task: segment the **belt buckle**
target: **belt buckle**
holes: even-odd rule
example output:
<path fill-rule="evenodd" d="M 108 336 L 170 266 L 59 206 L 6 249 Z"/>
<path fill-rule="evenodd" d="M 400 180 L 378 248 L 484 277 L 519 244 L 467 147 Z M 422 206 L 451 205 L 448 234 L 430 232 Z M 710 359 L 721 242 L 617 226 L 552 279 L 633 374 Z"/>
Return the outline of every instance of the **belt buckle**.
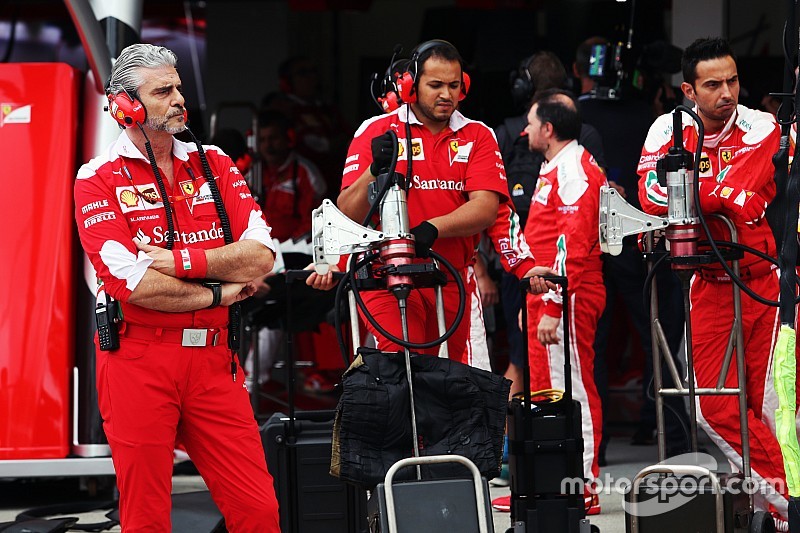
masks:
<path fill-rule="evenodd" d="M 185 347 L 206 347 L 208 329 L 183 329 L 183 332 L 181 345 Z"/>

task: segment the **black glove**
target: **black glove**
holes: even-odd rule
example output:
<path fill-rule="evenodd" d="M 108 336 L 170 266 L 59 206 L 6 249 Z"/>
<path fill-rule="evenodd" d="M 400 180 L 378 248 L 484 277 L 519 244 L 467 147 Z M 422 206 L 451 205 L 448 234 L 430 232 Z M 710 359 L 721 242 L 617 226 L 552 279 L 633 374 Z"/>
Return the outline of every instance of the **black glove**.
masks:
<path fill-rule="evenodd" d="M 394 149 L 394 142 L 391 133 L 388 131 L 381 135 L 374 137 L 371 142 L 371 148 L 373 161 L 370 166 L 370 171 L 373 176 L 377 176 L 389 169 Z"/>
<path fill-rule="evenodd" d="M 428 221 L 424 221 L 409 231 L 415 236 L 415 249 L 417 257 L 428 258 L 431 247 L 438 236 L 438 229 Z"/>

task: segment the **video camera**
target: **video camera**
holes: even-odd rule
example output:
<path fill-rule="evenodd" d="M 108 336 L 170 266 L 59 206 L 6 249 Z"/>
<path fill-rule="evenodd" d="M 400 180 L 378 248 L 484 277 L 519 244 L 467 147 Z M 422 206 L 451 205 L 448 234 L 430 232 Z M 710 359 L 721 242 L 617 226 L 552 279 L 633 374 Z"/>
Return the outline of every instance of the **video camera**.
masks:
<path fill-rule="evenodd" d="M 592 45 L 589 53 L 588 74 L 596 83 L 591 94 L 593 98 L 608 100 L 618 100 L 629 95 L 632 90 L 646 97 L 650 95 L 651 87 L 660 85 L 665 80 L 665 75 L 680 72 L 682 50 L 664 41 L 656 41 L 643 46 L 638 56 L 634 56 L 633 51 L 622 42 L 602 43 Z"/>
<path fill-rule="evenodd" d="M 596 83 L 592 91 L 592 98 L 614 100 L 621 98 L 622 86 L 628 76 L 624 68 L 623 55 L 626 46 L 621 42 L 592 45 L 589 56 L 588 74 Z"/>

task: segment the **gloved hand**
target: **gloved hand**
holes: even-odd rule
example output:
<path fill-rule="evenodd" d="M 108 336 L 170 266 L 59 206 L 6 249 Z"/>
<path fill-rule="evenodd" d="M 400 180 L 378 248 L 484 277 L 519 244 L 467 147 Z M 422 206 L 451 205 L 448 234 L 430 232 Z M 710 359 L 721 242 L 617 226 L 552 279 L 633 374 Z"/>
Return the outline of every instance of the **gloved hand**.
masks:
<path fill-rule="evenodd" d="M 434 225 L 427 221 L 424 221 L 409 231 L 415 236 L 415 249 L 417 257 L 428 258 L 431 247 L 438 236 L 438 230 Z"/>
<path fill-rule="evenodd" d="M 758 193 L 738 187 L 727 185 L 723 183 L 700 182 L 700 207 L 705 212 L 723 212 L 731 216 L 735 220 L 749 224 L 753 224 L 764 218 L 768 204 Z"/>
<path fill-rule="evenodd" d="M 381 135 L 374 137 L 371 142 L 371 148 L 373 161 L 370 166 L 370 172 L 373 176 L 377 176 L 381 173 L 386 171 L 390 167 L 392 155 L 394 148 L 394 142 L 391 133 L 388 131 Z"/>

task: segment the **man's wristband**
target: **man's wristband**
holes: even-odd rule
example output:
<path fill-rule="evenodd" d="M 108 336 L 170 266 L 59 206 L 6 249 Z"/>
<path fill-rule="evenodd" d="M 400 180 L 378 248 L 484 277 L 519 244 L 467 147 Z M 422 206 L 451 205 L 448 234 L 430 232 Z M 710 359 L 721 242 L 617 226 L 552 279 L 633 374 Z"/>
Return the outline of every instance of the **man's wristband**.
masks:
<path fill-rule="evenodd" d="M 222 287 L 220 282 L 214 281 L 207 281 L 202 283 L 203 286 L 210 289 L 212 292 L 213 297 L 212 300 L 212 304 L 207 308 L 209 309 L 214 308 L 220 305 L 222 297 Z"/>
<path fill-rule="evenodd" d="M 204 250 L 196 248 L 183 248 L 185 249 L 173 250 L 176 277 L 180 279 L 188 278 L 197 279 L 205 278 L 207 274 L 207 258 Z"/>

